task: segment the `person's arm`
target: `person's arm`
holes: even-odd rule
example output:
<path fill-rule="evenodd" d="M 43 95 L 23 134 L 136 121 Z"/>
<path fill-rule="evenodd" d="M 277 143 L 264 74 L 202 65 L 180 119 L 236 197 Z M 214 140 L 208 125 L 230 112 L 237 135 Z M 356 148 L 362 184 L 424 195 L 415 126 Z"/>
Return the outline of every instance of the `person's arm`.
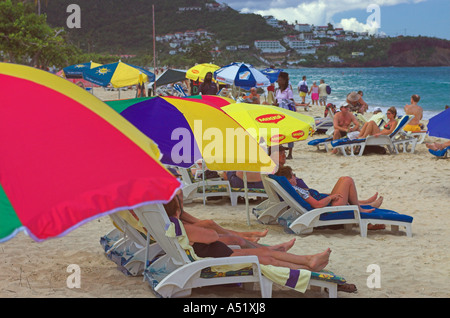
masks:
<path fill-rule="evenodd" d="M 313 208 L 321 208 L 327 206 L 333 201 L 338 199 L 342 197 L 342 195 L 340 194 L 332 194 L 334 195 L 330 195 L 320 200 L 318 200 L 314 199 L 311 195 L 308 199 L 305 199 L 306 202 L 310 204 Z"/>
<path fill-rule="evenodd" d="M 186 233 L 188 238 L 191 243 L 200 243 L 209 244 L 219 240 L 219 236 L 217 232 L 213 230 L 202 227 L 199 227 L 191 224 L 187 224 L 183 223 Z"/>
<path fill-rule="evenodd" d="M 359 131 L 360 126 L 359 122 L 356 117 L 352 114 L 351 113 L 352 118 L 352 122 L 354 125 L 353 127 L 348 129 L 348 132 L 357 131 Z"/>

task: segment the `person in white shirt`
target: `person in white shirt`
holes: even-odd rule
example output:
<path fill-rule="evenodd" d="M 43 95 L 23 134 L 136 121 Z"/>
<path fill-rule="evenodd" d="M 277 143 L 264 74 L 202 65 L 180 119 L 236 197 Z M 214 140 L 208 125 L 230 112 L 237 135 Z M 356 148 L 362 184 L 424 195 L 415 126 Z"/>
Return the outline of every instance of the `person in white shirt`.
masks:
<path fill-rule="evenodd" d="M 308 86 L 306 80 L 306 76 L 303 76 L 301 81 L 298 84 L 298 89 L 299 95 L 302 99 L 302 102 L 304 105 L 305 101 L 306 95 L 308 91 Z M 304 88 L 306 85 L 306 91 L 305 89 L 301 90 L 303 86 Z"/>

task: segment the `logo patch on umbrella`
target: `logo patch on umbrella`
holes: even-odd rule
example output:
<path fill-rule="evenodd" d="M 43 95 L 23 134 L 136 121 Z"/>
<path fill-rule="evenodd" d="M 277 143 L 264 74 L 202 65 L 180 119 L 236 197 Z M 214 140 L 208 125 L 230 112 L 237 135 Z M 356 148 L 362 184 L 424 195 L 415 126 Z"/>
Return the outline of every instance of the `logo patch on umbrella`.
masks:
<path fill-rule="evenodd" d="M 270 138 L 271 142 L 274 143 L 279 143 L 285 139 L 286 139 L 286 136 L 281 134 L 277 135 L 275 135 Z"/>
<path fill-rule="evenodd" d="M 112 71 L 107 68 L 99 68 L 101 69 L 97 70 L 97 74 L 101 75 L 105 75 L 110 72 Z"/>
<path fill-rule="evenodd" d="M 239 79 L 242 80 L 248 80 L 250 77 L 250 71 L 247 71 L 239 73 Z"/>
<path fill-rule="evenodd" d="M 192 73 L 197 74 L 199 73 L 199 71 L 194 69 L 193 71 L 192 69 Z"/>
<path fill-rule="evenodd" d="M 256 118 L 255 120 L 261 123 L 274 123 L 276 124 L 285 118 L 285 116 L 281 114 L 265 114 L 267 115 L 263 115 Z"/>
<path fill-rule="evenodd" d="M 291 134 L 293 138 L 298 139 L 302 138 L 305 135 L 304 131 L 300 130 L 296 131 L 295 131 Z"/>

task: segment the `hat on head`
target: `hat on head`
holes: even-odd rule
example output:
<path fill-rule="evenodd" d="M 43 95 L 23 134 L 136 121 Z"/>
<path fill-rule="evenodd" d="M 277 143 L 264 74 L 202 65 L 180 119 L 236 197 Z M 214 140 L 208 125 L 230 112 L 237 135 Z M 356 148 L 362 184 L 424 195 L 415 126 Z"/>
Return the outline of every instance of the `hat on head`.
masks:
<path fill-rule="evenodd" d="M 375 107 L 373 111 L 374 112 L 378 111 L 381 112 L 382 112 L 382 109 L 379 107 Z"/>
<path fill-rule="evenodd" d="M 349 106 L 347 102 L 343 102 L 340 106 L 339 108 L 345 107 L 349 107 Z"/>
<path fill-rule="evenodd" d="M 362 95 L 360 95 L 356 92 L 352 91 L 354 92 L 352 92 L 347 96 L 347 100 L 351 102 L 358 102 L 356 101 L 360 100 L 361 96 Z"/>

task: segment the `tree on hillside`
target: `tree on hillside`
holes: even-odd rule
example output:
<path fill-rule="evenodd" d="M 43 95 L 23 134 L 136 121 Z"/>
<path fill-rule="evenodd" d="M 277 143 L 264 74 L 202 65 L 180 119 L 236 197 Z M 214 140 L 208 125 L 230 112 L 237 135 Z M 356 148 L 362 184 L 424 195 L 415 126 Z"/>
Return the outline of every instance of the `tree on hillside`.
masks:
<path fill-rule="evenodd" d="M 63 29 L 57 28 L 53 29 L 47 25 L 45 15 L 38 15 L 34 13 L 33 4 L 16 1 L 7 0 L 0 2 L 0 49 L 11 62 L 32 65 L 40 65 L 45 66 L 54 64 L 59 65 L 63 64 L 69 54 L 73 54 L 74 48 L 66 44 L 64 38 L 62 37 Z"/>

